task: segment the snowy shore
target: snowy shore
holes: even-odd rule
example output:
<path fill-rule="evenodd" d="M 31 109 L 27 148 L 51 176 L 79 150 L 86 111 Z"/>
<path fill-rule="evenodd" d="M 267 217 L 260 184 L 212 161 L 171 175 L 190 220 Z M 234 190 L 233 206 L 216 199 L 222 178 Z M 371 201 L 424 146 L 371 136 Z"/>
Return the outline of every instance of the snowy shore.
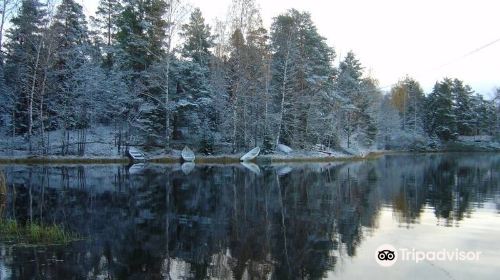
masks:
<path fill-rule="evenodd" d="M 439 149 L 416 151 L 391 151 L 383 150 L 367 151 L 357 154 L 350 154 L 339 152 L 333 152 L 329 154 L 321 152 L 309 151 L 295 151 L 289 155 L 277 153 L 260 155 L 252 162 L 259 164 L 285 163 L 332 162 L 376 159 L 381 156 L 389 154 L 410 153 L 431 153 L 454 152 L 500 152 L 500 144 L 470 147 L 472 146 L 454 144 L 448 149 Z M 132 163 L 128 157 L 112 156 L 31 156 L 13 157 L 1 155 L 0 158 L 0 164 L 127 164 Z M 239 163 L 242 153 L 237 154 L 205 155 L 198 155 L 194 163 L 201 164 L 230 164 Z M 162 164 L 169 164 L 182 162 L 181 158 L 174 153 L 168 154 L 162 154 L 148 155 L 148 162 Z"/>
<path fill-rule="evenodd" d="M 60 155 L 60 142 L 55 140 L 60 136 L 60 131 L 49 132 L 47 137 L 54 139 L 47 148 L 48 154 L 30 152 L 28 142 L 22 137 L 0 139 L 0 164 L 108 164 L 112 163 L 123 164 L 131 163 L 129 158 L 125 156 L 125 147 L 122 146 L 120 152 L 116 144 L 114 134 L 108 127 L 100 127 L 87 131 L 84 155 L 79 157 L 74 149 L 78 141 L 76 133 L 70 133 L 70 142 L 76 144 L 71 147 L 70 154 L 64 156 Z M 299 150 L 294 150 L 286 154 L 279 151 L 275 151 L 269 154 L 261 153 L 254 161 L 260 164 L 287 162 L 330 162 L 352 160 L 362 160 L 375 158 L 381 155 L 392 153 L 460 152 L 500 152 L 500 143 L 494 142 L 464 142 L 456 141 L 430 148 L 426 146 L 411 150 L 402 149 L 396 150 L 382 150 L 353 147 L 334 150 L 323 147 L 316 147 L 313 151 Z M 149 162 L 158 163 L 177 163 L 181 161 L 181 149 L 174 149 L 167 153 L 160 148 L 145 150 L 139 146 L 135 148 L 144 152 Z M 196 151 L 196 163 L 214 163 L 227 164 L 238 163 L 244 152 L 234 154 L 221 152 L 213 155 L 205 155 Z M 33 145 L 36 146 L 36 140 Z"/>
<path fill-rule="evenodd" d="M 372 159 L 384 154 L 391 153 L 391 151 L 375 151 L 364 154 L 349 155 L 344 153 L 336 152 L 329 154 L 318 152 L 312 152 L 300 151 L 289 155 L 281 154 L 274 154 L 260 155 L 253 162 L 264 164 L 286 162 L 328 162 L 352 160 Z M 123 164 L 132 163 L 128 157 L 111 156 L 113 157 L 95 156 L 84 156 L 80 157 L 74 156 L 24 156 L 18 157 L 0 156 L 0 164 L 107 164 L 116 163 Z M 240 163 L 240 157 L 244 154 L 226 154 L 224 155 L 212 155 L 206 156 L 202 155 L 198 155 L 194 163 L 205 164 L 214 163 L 225 164 Z M 157 163 L 177 163 L 181 162 L 181 157 L 171 154 L 148 156 L 148 162 Z"/>

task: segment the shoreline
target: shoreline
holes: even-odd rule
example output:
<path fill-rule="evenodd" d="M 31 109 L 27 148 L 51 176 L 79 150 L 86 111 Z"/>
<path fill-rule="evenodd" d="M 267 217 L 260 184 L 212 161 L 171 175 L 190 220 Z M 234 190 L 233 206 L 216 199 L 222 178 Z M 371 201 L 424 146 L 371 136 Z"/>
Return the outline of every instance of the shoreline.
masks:
<path fill-rule="evenodd" d="M 0 165 L 17 164 L 24 164 L 28 165 L 33 164 L 94 164 L 98 165 L 113 164 L 135 164 L 132 160 L 127 157 L 116 157 L 112 158 L 92 157 L 52 157 L 29 157 L 7 158 L 0 158 Z M 378 153 L 370 153 L 365 156 L 353 155 L 354 156 L 334 157 L 330 156 L 322 157 L 294 156 L 285 157 L 281 155 L 278 156 L 266 155 L 261 156 L 249 162 L 258 164 L 287 163 L 332 162 L 368 160 L 377 158 L 388 153 Z M 241 162 L 239 155 L 221 155 L 219 156 L 198 156 L 193 163 L 197 164 L 233 164 Z M 179 164 L 183 163 L 180 157 L 167 156 L 165 157 L 155 157 L 145 161 L 146 163 L 161 164 Z"/>
<path fill-rule="evenodd" d="M 320 156 L 304 155 L 293 155 L 273 154 L 260 156 L 249 162 L 260 164 L 289 163 L 304 163 L 327 162 L 337 162 L 356 161 L 373 160 L 385 155 L 390 155 L 405 154 L 412 155 L 446 153 L 499 153 L 499 150 L 495 150 L 483 151 L 479 150 L 471 151 L 466 151 L 448 150 L 444 149 L 442 150 L 412 151 L 383 150 L 369 152 L 365 155 Z M 28 165 L 33 164 L 92 164 L 98 165 L 113 164 L 135 164 L 132 160 L 127 157 L 90 157 L 46 156 L 32 156 L 30 157 L 0 157 L 0 165 L 17 164 L 24 164 Z M 231 164 L 240 163 L 240 155 L 216 155 L 214 156 L 197 156 L 194 162 L 196 164 Z M 179 164 L 183 162 L 180 157 L 170 156 L 157 156 L 149 159 L 144 162 L 155 164 Z"/>

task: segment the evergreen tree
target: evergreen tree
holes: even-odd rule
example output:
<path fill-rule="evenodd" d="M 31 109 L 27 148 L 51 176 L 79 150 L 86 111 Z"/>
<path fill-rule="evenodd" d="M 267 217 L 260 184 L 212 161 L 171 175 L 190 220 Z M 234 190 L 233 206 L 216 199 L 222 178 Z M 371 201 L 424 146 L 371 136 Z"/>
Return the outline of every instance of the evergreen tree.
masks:
<path fill-rule="evenodd" d="M 4 76 L 4 67 L 2 63 L 0 63 L 0 112 L 2 112 L 0 115 L 0 126 L 10 126 L 13 124 L 12 113 L 14 112 L 15 100 L 11 90 L 7 85 Z"/>
<path fill-rule="evenodd" d="M 138 72 L 145 71 L 153 62 L 161 60 L 164 54 L 163 43 L 166 37 L 165 31 L 167 23 L 163 17 L 168 6 L 164 0 L 124 0 L 124 8 L 117 20 L 118 31 L 117 34 L 117 40 L 125 54 L 124 67 Z"/>
<path fill-rule="evenodd" d="M 426 103 L 426 130 L 430 136 L 436 136 L 445 141 L 451 140 L 456 138 L 456 133 L 455 116 L 453 110 L 453 96 L 452 92 L 453 84 L 452 79 L 446 78 L 441 82 L 436 83 L 432 92 L 427 98 Z"/>
<path fill-rule="evenodd" d="M 229 97 L 232 104 L 232 134 L 231 136 L 232 140 L 233 152 L 240 148 L 245 147 L 246 141 L 246 115 L 244 111 L 246 90 L 249 82 L 248 77 L 246 74 L 246 67 L 248 60 L 246 49 L 245 40 L 241 32 L 238 28 L 231 36 L 230 53 L 230 58 L 228 62 L 227 84 L 228 88 Z"/>
<path fill-rule="evenodd" d="M 74 89 L 79 85 L 73 78 L 78 74 L 79 68 L 87 62 L 89 53 L 89 41 L 87 25 L 82 6 L 73 0 L 63 0 L 58 7 L 51 27 L 52 39 L 55 43 L 55 51 L 54 60 L 51 71 L 52 75 L 52 100 L 54 107 L 63 106 L 62 110 L 57 110 L 62 126 L 67 127 L 72 127 L 77 126 L 77 117 L 71 107 L 72 102 L 76 100 L 77 96 L 71 96 L 75 93 Z"/>
<path fill-rule="evenodd" d="M 356 93 L 360 91 L 362 77 L 363 73 L 363 69 L 360 62 L 352 51 L 349 51 L 346 56 L 339 66 L 339 72 L 336 81 L 336 89 L 342 97 L 350 100 L 346 101 L 352 103 Z"/>
<path fill-rule="evenodd" d="M 214 45 L 212 34 L 211 36 L 210 26 L 206 24 L 200 9 L 196 8 L 191 14 L 189 23 L 182 26 L 182 30 L 181 37 L 184 38 L 184 42 L 181 53 L 182 53 L 183 57 L 188 58 L 202 66 L 207 66 L 210 60 L 211 55 L 210 50 Z"/>
<path fill-rule="evenodd" d="M 165 0 L 123 0 L 123 9 L 117 21 L 118 31 L 116 37 L 119 48 L 120 66 L 123 70 L 127 70 L 128 75 L 126 79 L 129 85 L 129 95 L 141 97 L 142 101 L 134 108 L 138 111 L 137 121 L 133 124 L 142 139 L 145 139 L 148 146 L 159 145 L 165 146 L 168 130 L 165 126 L 167 115 L 166 111 L 168 104 L 164 95 L 164 89 L 170 85 L 163 86 L 161 82 L 165 79 L 164 68 L 160 64 L 165 58 L 164 41 L 165 43 L 168 22 L 164 17 L 168 8 Z"/>
<path fill-rule="evenodd" d="M 93 24 L 97 30 L 97 35 L 95 40 L 99 45 L 103 45 L 104 56 L 103 61 L 104 66 L 108 68 L 112 67 L 113 63 L 113 57 L 116 51 L 116 40 L 118 29 L 118 20 L 121 13 L 122 13 L 123 7 L 120 0 L 100 0 L 97 9 L 96 13 L 96 17 L 91 18 Z"/>
<path fill-rule="evenodd" d="M 331 64 L 335 55 L 333 50 L 326 43 L 326 39 L 319 35 L 308 13 L 302 13 L 292 9 L 285 14 L 279 16 L 274 20 L 271 31 L 271 40 L 274 53 L 272 65 L 272 89 L 279 105 L 278 113 L 276 142 L 280 142 L 305 149 L 307 143 L 320 141 L 323 137 L 324 130 L 320 130 L 316 125 L 323 124 L 322 118 L 326 112 L 318 112 L 318 108 L 327 108 L 318 105 L 324 103 L 326 95 L 331 92 L 330 88 L 335 71 Z"/>
<path fill-rule="evenodd" d="M 253 146 L 263 146 L 263 152 L 269 151 L 272 147 L 272 136 L 270 132 L 270 95 L 270 87 L 271 75 L 270 71 L 271 53 L 267 30 L 261 27 L 255 30 L 251 30 L 247 37 L 247 58 L 250 63 L 247 69 L 248 76 L 251 83 L 247 89 L 249 92 L 247 100 L 247 118 L 249 134 L 248 141 Z"/>
<path fill-rule="evenodd" d="M 231 106 L 232 121 L 230 127 L 233 151 L 263 145 L 264 131 L 269 122 L 266 104 L 269 104 L 269 88 L 270 74 L 269 67 L 270 53 L 268 45 L 267 31 L 263 27 L 260 18 L 260 12 L 256 7 L 254 0 L 234 0 L 230 9 L 229 22 L 230 38 L 228 46 L 225 50 L 229 52 L 230 57 L 227 64 L 226 85 Z M 267 151 L 272 141 L 270 133 L 267 133 Z M 219 46 L 216 50 L 219 56 L 223 51 Z"/>
<path fill-rule="evenodd" d="M 339 96 L 343 113 L 342 129 L 347 137 L 347 146 L 350 147 L 351 137 L 354 133 L 359 143 L 367 146 L 371 145 L 375 139 L 376 134 L 376 130 L 375 120 L 376 116 L 373 105 L 378 98 L 379 94 L 375 80 L 368 78 L 362 78 L 363 74 L 363 69 L 360 62 L 353 52 L 349 52 L 339 66 L 339 71 L 335 85 L 335 90 Z"/>
<path fill-rule="evenodd" d="M 176 90 L 172 95 L 174 106 L 174 132 L 175 136 L 174 139 L 197 145 L 201 140 L 200 151 L 208 153 L 212 151 L 214 142 L 213 140 L 214 130 L 213 93 L 207 75 L 208 73 L 206 68 L 193 61 L 174 61 L 172 66 L 172 79 L 176 86 Z"/>
<path fill-rule="evenodd" d="M 484 100 L 483 95 L 477 94 L 472 96 L 470 101 L 472 113 L 473 117 L 471 117 L 468 123 L 470 125 L 473 135 L 494 135 L 497 118 L 495 105 L 493 101 Z"/>
<path fill-rule="evenodd" d="M 120 0 L 100 0 L 96 12 L 96 17 L 91 19 L 99 30 L 99 33 L 104 41 L 105 45 L 110 46 L 114 43 L 118 30 L 117 21 L 123 9 L 122 5 Z"/>
<path fill-rule="evenodd" d="M 475 116 L 472 101 L 472 96 L 473 92 L 471 88 L 458 79 L 454 79 L 452 88 L 454 101 L 454 107 L 453 105 L 455 119 L 456 123 L 457 133 L 460 135 L 472 135 L 474 132 L 473 126 Z"/>
<path fill-rule="evenodd" d="M 496 138 L 497 141 L 500 140 L 500 88 L 496 88 L 495 93 L 493 100 L 493 105 L 495 109 L 495 115 L 496 115 L 495 119 L 495 123 L 494 134 Z"/>
<path fill-rule="evenodd" d="M 37 0 L 24 0 L 17 15 L 11 20 L 12 27 L 8 32 L 7 36 L 9 40 L 6 46 L 6 53 L 5 76 L 6 84 L 12 89 L 16 102 L 13 120 L 15 124 L 14 133 L 20 132 L 22 133 L 26 132 L 31 135 L 33 124 L 33 113 L 36 95 L 35 92 L 39 87 L 40 83 L 40 74 L 41 58 L 43 50 L 42 38 L 46 21 L 46 12 L 43 5 Z"/>
<path fill-rule="evenodd" d="M 213 46 L 213 36 L 211 35 L 210 26 L 206 24 L 200 10 L 195 8 L 190 17 L 190 21 L 181 27 L 181 36 L 184 40 L 181 50 L 182 56 L 188 60 L 182 61 L 177 61 L 172 71 L 173 76 L 177 86 L 177 91 L 172 95 L 177 105 L 175 116 L 176 120 L 175 127 L 176 132 L 180 126 L 186 128 L 190 131 L 187 135 L 183 135 L 183 140 L 192 143 L 199 144 L 200 151 L 206 154 L 212 153 L 214 148 L 215 112 L 212 110 L 213 106 L 213 93 L 210 82 L 210 73 L 209 64 L 212 59 L 212 55 L 210 50 Z"/>
<path fill-rule="evenodd" d="M 377 117 L 376 109 L 377 109 L 379 101 L 381 98 L 381 94 L 378 89 L 377 81 L 371 78 L 366 78 L 362 80 L 361 86 L 361 90 L 362 94 L 358 95 L 357 99 L 355 103 L 357 107 L 358 117 L 357 124 L 358 130 L 358 141 L 362 144 L 367 147 L 371 147 L 374 143 L 376 139 L 377 131 L 376 119 Z"/>

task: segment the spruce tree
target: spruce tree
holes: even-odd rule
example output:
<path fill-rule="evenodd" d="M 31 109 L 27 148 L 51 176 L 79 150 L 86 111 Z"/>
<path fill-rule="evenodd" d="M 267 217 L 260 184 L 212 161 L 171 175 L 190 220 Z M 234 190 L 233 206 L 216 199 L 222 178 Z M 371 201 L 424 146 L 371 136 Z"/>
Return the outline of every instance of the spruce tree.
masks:
<path fill-rule="evenodd" d="M 453 96 L 452 92 L 453 84 L 452 79 L 446 78 L 441 82 L 437 82 L 434 87 L 432 93 L 427 97 L 426 104 L 426 128 L 429 135 L 438 137 L 442 140 L 448 141 L 456 138 L 456 132 L 455 117 L 453 109 Z"/>
<path fill-rule="evenodd" d="M 196 8 L 191 14 L 189 23 L 182 26 L 181 32 L 181 36 L 184 40 L 181 52 L 184 58 L 188 58 L 202 66 L 207 66 L 210 60 L 211 55 L 210 50 L 214 45 L 212 34 L 211 36 L 210 26 L 206 24 L 200 9 Z"/>
<path fill-rule="evenodd" d="M 335 85 L 335 90 L 340 98 L 342 114 L 343 117 L 341 126 L 347 138 L 347 146 L 350 147 L 353 135 L 358 141 L 365 146 L 370 146 L 375 139 L 377 129 L 375 123 L 376 116 L 373 105 L 377 99 L 379 94 L 377 88 L 376 81 L 370 78 L 363 78 L 363 69 L 361 64 L 353 52 L 349 52 L 339 66 L 339 71 Z"/>
<path fill-rule="evenodd" d="M 181 27 L 181 36 L 184 40 L 181 50 L 181 54 L 186 60 L 178 62 L 177 69 L 173 70 L 179 90 L 174 96 L 180 105 L 183 103 L 187 105 L 178 107 L 178 121 L 177 125 L 182 125 L 190 130 L 189 137 L 185 136 L 187 141 L 199 144 L 200 152 L 207 154 L 212 153 L 214 148 L 215 113 L 213 109 L 213 91 L 209 82 L 210 76 L 210 72 L 209 65 L 213 57 L 210 50 L 213 46 L 213 37 L 211 34 L 210 26 L 205 23 L 202 13 L 199 9 L 195 9 L 191 14 L 189 22 Z"/>
<path fill-rule="evenodd" d="M 453 109 L 456 123 L 457 133 L 460 135 L 473 135 L 474 131 L 473 125 L 474 121 L 474 110 L 472 102 L 472 96 L 473 92 L 470 86 L 466 85 L 461 81 L 457 79 L 454 79 L 452 88 L 454 101 Z"/>

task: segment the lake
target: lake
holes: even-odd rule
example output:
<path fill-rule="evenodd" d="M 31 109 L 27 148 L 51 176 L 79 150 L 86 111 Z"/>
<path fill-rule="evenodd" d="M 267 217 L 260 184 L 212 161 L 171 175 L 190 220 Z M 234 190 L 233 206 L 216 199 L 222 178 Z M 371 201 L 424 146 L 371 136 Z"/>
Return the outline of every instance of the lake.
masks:
<path fill-rule="evenodd" d="M 15 219 L 20 223 L 36 222 L 59 225 L 85 238 L 65 245 L 31 246 L 15 244 L 8 240 L 0 241 L 0 279 L 297 279 L 500 279 L 500 154 L 487 153 L 458 154 L 387 155 L 375 160 L 337 163 L 258 165 L 151 165 L 130 167 L 118 165 L 18 165 L 0 166 L 7 180 L 7 194 L 0 203 L 0 213 L 3 218 Z M 398 258 L 390 267 L 388 259 L 376 259 L 382 244 L 391 245 Z M 472 252 L 480 254 L 472 259 Z"/>

